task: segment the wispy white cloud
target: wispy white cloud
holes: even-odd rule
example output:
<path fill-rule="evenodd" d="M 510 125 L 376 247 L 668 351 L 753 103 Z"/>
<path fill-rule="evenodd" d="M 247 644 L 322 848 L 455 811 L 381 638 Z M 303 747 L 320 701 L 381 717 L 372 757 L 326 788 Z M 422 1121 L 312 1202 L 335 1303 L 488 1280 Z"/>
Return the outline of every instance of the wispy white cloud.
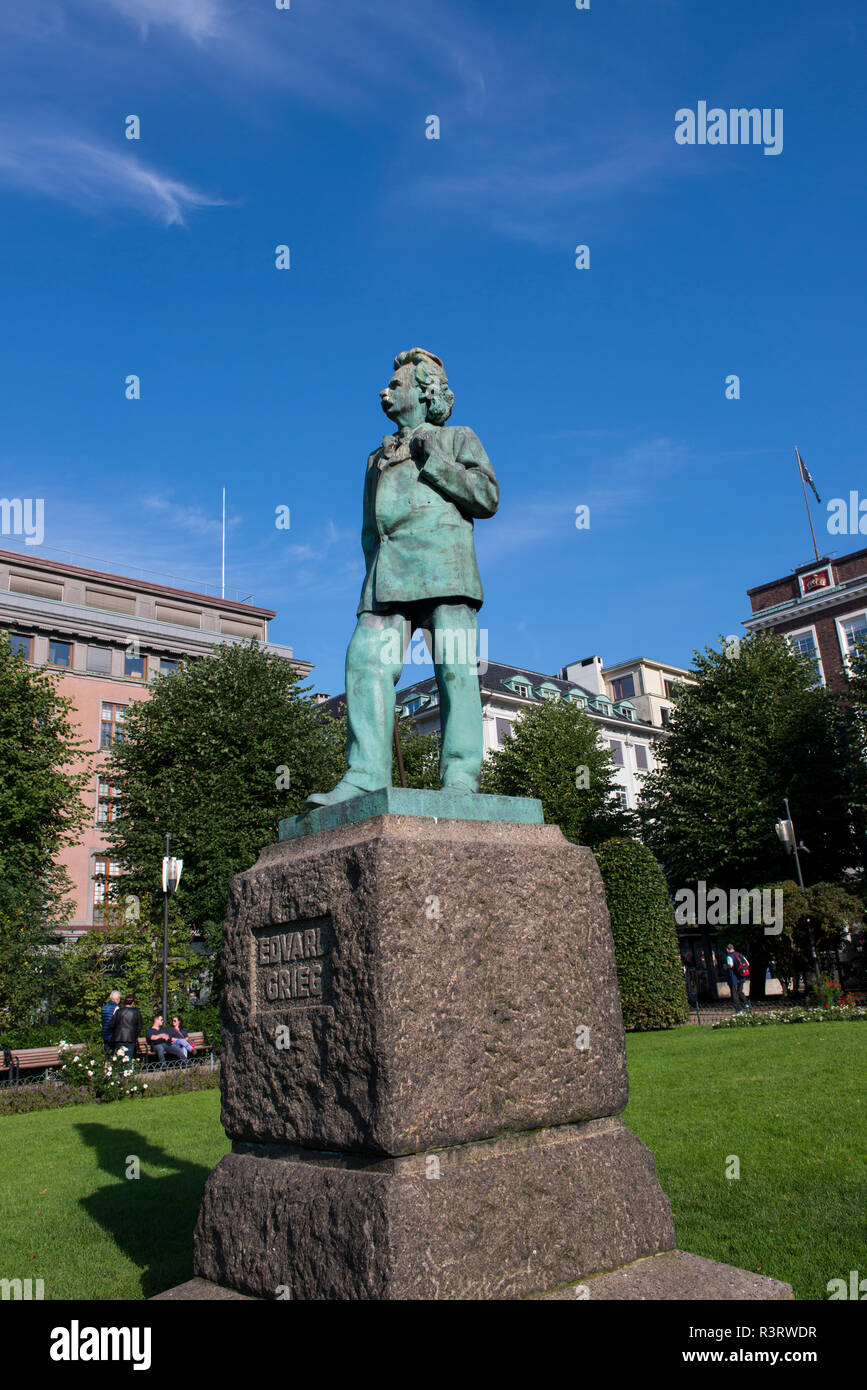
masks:
<path fill-rule="evenodd" d="M 147 38 L 151 29 L 164 27 L 175 31 L 197 45 L 207 39 L 226 37 L 231 27 L 230 11 L 222 0 L 82 0 L 91 9 L 115 12 L 136 28 L 142 38 Z"/>
<path fill-rule="evenodd" d="M 599 518 L 605 518 L 606 529 L 629 523 L 658 489 L 659 479 L 688 465 L 692 457 L 691 450 L 680 441 L 657 438 L 636 444 L 612 456 L 591 456 L 582 462 L 579 482 L 568 492 L 525 494 L 501 506 L 493 525 L 478 527 L 476 538 L 480 559 L 484 564 L 510 557 L 516 550 L 544 546 L 549 550 L 552 542 L 574 538 L 577 505 L 589 505 L 591 535 Z M 596 478 L 604 479 L 606 483 L 593 483 Z"/>
<path fill-rule="evenodd" d="M 131 151 L 119 151 L 93 140 L 72 135 L 54 134 L 5 123 L 0 126 L 0 182 L 56 199 L 91 213 L 119 207 L 142 214 L 167 226 L 184 224 L 187 216 L 193 209 L 226 206 L 226 202 L 145 163 Z"/>
<path fill-rule="evenodd" d="M 477 109 L 485 96 L 485 76 L 473 55 L 492 49 L 488 31 L 462 12 L 460 18 L 447 0 L 426 0 L 423 25 L 419 23 L 418 11 L 401 0 L 304 0 L 290 10 L 277 10 L 272 0 L 124 0 L 70 0 L 79 10 L 125 21 L 145 43 L 169 42 L 190 46 L 220 68 L 294 94 L 311 105 L 346 113 L 365 105 L 374 111 L 385 83 L 392 93 L 416 91 L 422 79 L 447 77 L 464 95 L 466 109 Z"/>
<path fill-rule="evenodd" d="M 180 504 L 174 501 L 170 495 L 152 494 L 142 498 L 142 504 L 148 511 L 158 514 L 164 524 L 195 535 L 204 536 L 220 536 L 222 527 L 221 516 L 210 516 L 199 507 Z M 232 515 L 227 512 L 227 531 L 241 524 L 243 518 L 238 515 Z"/>

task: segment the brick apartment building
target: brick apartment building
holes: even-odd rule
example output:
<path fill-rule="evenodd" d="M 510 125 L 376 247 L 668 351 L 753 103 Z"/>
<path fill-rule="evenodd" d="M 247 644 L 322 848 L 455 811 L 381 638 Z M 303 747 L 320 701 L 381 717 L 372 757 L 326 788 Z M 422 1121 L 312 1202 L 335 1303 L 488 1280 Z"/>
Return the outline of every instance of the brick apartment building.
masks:
<path fill-rule="evenodd" d="M 240 600 L 220 597 L 66 563 L 56 563 L 24 553 L 0 550 L 0 630 L 9 631 L 13 648 L 23 652 L 29 663 L 59 672 L 58 692 L 72 699 L 79 735 L 97 752 L 97 769 L 84 794 L 92 816 L 80 842 L 61 855 L 73 884 L 70 933 L 77 934 L 103 921 L 104 883 L 94 876 L 120 877 L 120 865 L 108 857 L 103 829 L 119 812 L 117 789 L 99 775 L 98 766 L 106 750 L 122 738 L 126 713 L 132 702 L 148 698 L 150 681 L 158 674 L 173 673 L 181 661 L 208 656 L 214 646 L 256 639 L 270 651 L 292 662 L 299 674 L 306 677 L 313 665 L 294 658 L 292 648 L 268 642 L 268 624 L 276 613 Z"/>
<path fill-rule="evenodd" d="M 867 548 L 834 559 L 828 558 L 795 568 L 789 575 L 769 581 L 747 591 L 754 612 L 743 624 L 749 631 L 769 631 L 785 636 L 799 650 L 813 657 L 820 682 L 839 692 L 845 688 L 847 663 L 857 641 L 867 637 Z"/>

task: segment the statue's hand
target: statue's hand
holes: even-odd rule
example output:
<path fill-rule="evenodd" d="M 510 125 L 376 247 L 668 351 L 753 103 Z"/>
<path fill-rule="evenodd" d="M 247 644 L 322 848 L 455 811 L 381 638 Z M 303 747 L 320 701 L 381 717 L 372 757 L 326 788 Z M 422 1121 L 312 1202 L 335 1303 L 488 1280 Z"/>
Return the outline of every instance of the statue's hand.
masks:
<path fill-rule="evenodd" d="M 437 431 L 432 428 L 422 428 L 416 431 L 412 438 L 410 446 L 412 457 L 421 467 L 430 454 Z"/>

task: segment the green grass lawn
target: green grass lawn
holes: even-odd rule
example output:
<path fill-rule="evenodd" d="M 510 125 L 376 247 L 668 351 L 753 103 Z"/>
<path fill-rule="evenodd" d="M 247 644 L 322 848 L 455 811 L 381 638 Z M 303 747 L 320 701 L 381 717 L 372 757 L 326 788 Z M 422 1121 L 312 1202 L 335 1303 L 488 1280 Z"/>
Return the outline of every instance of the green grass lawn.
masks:
<path fill-rule="evenodd" d="M 867 1025 L 841 1023 L 716 1031 L 698 1027 L 628 1037 L 631 1098 L 625 1120 L 653 1151 L 663 1186 L 671 1198 L 680 1248 L 792 1282 L 797 1298 L 827 1298 L 826 1283 L 855 1269 L 867 1276 L 863 1080 L 867 1066 Z M 205 1178 L 229 1147 L 219 1123 L 219 1092 L 207 1091 L 158 1099 L 126 1101 L 0 1118 L 0 1278 L 44 1278 L 46 1299 L 133 1299 L 145 1297 L 191 1277 L 192 1235 Z M 729 1155 L 740 1158 L 740 1179 L 725 1178 Z M 140 1179 L 125 1177 L 130 1155 L 140 1159 Z"/>
<path fill-rule="evenodd" d="M 679 1248 L 790 1282 L 796 1298 L 827 1299 L 828 1280 L 848 1277 L 852 1268 L 867 1276 L 867 1174 L 864 1081 L 867 1070 L 867 1023 L 809 1024 L 730 1030 L 690 1027 L 663 1033 L 628 1035 L 627 1045 L 631 1096 L 624 1120 L 654 1153 L 660 1180 L 671 1201 Z M 740 1159 L 740 1179 L 726 1179 L 726 1160 L 732 1154 Z"/>
<path fill-rule="evenodd" d="M 220 1124 L 220 1091 L 209 1091 L 143 1100 L 134 1099 L 0 1118 L 0 1277 L 43 1278 L 46 1299 L 141 1299 L 192 1277 L 192 1238 L 204 1182 L 229 1145 Z M 130 1155 L 140 1158 L 140 1178 L 125 1177 Z"/>

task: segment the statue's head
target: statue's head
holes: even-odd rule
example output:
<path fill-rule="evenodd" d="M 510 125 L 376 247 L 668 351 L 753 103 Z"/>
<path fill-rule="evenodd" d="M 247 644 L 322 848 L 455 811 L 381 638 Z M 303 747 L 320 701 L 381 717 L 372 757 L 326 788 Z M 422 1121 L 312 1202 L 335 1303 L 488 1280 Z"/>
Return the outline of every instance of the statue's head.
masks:
<path fill-rule="evenodd" d="M 410 415 L 421 414 L 419 407 L 424 407 L 424 420 L 435 425 L 442 425 L 449 419 L 454 403 L 454 396 L 450 389 L 441 359 L 424 349 L 414 348 L 398 354 L 394 360 L 394 375 L 389 385 L 380 394 L 383 408 L 389 418 L 400 423 L 410 423 Z"/>

